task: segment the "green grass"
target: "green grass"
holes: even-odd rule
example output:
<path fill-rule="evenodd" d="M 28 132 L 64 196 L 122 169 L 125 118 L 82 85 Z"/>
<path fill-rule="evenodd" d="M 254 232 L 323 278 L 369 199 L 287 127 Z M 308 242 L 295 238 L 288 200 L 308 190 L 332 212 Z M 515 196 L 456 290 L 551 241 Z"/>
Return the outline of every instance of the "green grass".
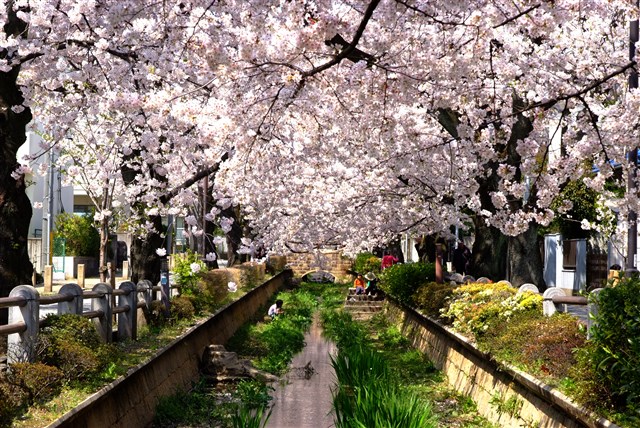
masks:
<path fill-rule="evenodd" d="M 301 333 L 307 328 L 315 311 L 320 310 L 325 335 L 333 339 L 343 351 L 334 357 L 337 375 L 343 379 L 336 393 L 336 428 L 401 427 L 431 427 L 494 428 L 491 424 L 478 415 L 473 401 L 456 393 L 448 387 L 443 376 L 423 354 L 411 347 L 408 340 L 380 314 L 368 322 L 354 322 L 349 314 L 341 310 L 349 284 L 323 284 L 303 283 L 296 291 L 277 294 L 284 302 L 285 315 L 274 322 L 246 323 L 227 344 L 227 349 L 237 351 L 241 357 L 252 359 L 257 365 L 274 373 L 281 373 L 287 367 L 291 357 L 301 349 L 296 328 Z M 176 400 L 180 404 L 158 409 L 158 426 L 178 426 L 261 427 L 268 415 L 268 392 L 266 385 L 259 383 L 238 383 L 225 392 L 216 392 L 196 387 L 192 393 Z"/>
<path fill-rule="evenodd" d="M 339 349 L 356 349 L 360 352 L 350 356 L 350 361 L 344 361 L 345 357 L 338 354 L 335 363 L 338 378 L 344 378 L 336 394 L 336 426 L 343 427 L 378 426 L 412 426 L 408 425 L 393 425 L 391 421 L 396 421 L 403 414 L 409 414 L 425 426 L 473 428 L 494 428 L 492 424 L 478 414 L 476 405 L 471 399 L 456 392 L 449 387 L 443 374 L 435 369 L 431 361 L 421 352 L 411 347 L 409 341 L 380 313 L 367 322 L 354 322 L 348 313 L 325 311 L 323 315 L 323 325 L 326 334 L 338 344 Z M 381 373 L 378 381 L 385 386 L 379 389 L 369 383 L 378 378 L 362 374 L 369 370 Z M 349 386 L 363 376 L 362 385 L 357 388 Z M 388 403 L 389 409 L 378 409 L 381 402 Z M 379 418 L 390 418 L 387 422 L 367 416 L 374 414 Z M 379 394 L 378 389 L 389 392 L 385 397 Z M 400 407 L 399 400 L 407 406 Z"/>

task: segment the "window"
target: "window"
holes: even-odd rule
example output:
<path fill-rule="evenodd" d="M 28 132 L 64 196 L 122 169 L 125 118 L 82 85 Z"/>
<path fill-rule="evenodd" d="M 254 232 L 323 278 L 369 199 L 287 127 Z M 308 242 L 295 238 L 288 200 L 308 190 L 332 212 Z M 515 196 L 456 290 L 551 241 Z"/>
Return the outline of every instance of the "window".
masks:
<path fill-rule="evenodd" d="M 578 240 L 563 240 L 562 244 L 563 246 L 563 269 L 570 270 L 576 270 L 577 264 L 577 246 Z"/>
<path fill-rule="evenodd" d="M 94 208 L 93 205 L 74 205 L 74 214 L 81 215 L 85 215 L 90 214 L 92 213 Z"/>

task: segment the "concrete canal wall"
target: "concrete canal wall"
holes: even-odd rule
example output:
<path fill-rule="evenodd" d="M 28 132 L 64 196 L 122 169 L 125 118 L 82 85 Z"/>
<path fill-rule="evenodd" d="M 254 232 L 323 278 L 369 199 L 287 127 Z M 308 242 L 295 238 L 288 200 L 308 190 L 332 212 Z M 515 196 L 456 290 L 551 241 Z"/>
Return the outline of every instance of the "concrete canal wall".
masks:
<path fill-rule="evenodd" d="M 427 354 L 437 368 L 446 374 L 449 384 L 458 391 L 472 398 L 477 404 L 479 413 L 497 425 L 507 428 L 583 428 L 620 428 L 609 421 L 594 414 L 572 402 L 564 395 L 534 378 L 512 367 L 501 365 L 490 359 L 489 355 L 478 350 L 471 342 L 411 308 L 389 301 L 385 307 L 386 313 L 415 347 Z"/>
<path fill-rule="evenodd" d="M 177 391 L 190 388 L 200 377 L 199 368 L 204 349 L 211 344 L 223 344 L 270 299 L 273 294 L 288 283 L 292 277 L 292 272 L 288 270 L 279 274 L 236 301 L 224 307 L 209 318 L 199 323 L 160 351 L 153 359 L 137 367 L 131 369 L 126 377 L 119 379 L 102 389 L 49 426 L 52 427 L 66 427 L 90 428 L 119 427 L 125 428 L 149 426 L 154 416 L 155 409 L 160 397 L 171 395 Z"/>

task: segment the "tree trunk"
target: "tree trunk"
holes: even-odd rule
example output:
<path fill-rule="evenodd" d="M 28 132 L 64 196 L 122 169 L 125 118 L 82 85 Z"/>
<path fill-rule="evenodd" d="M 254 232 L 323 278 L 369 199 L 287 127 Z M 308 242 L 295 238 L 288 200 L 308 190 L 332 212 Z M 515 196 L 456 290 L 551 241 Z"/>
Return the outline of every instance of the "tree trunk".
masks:
<path fill-rule="evenodd" d="M 240 247 L 243 234 L 239 218 L 234 207 L 230 207 L 221 211 L 221 217 L 232 218 L 233 222 L 231 226 L 231 230 L 225 234 L 227 246 L 227 267 L 231 267 L 234 265 L 241 264 L 242 260 L 238 251 Z"/>
<path fill-rule="evenodd" d="M 8 72 L 0 72 L 0 297 L 6 297 L 14 286 L 31 283 L 33 268 L 28 255 L 28 233 L 32 210 L 31 204 L 25 192 L 25 182 L 22 177 L 17 180 L 10 176 L 18 166 L 16 155 L 19 148 L 26 140 L 26 125 L 33 119 L 28 107 L 16 113 L 11 107 L 22 107 L 24 99 L 16 82 L 20 69 L 17 65 Z M 4 27 L 4 33 L 18 37 L 25 31 L 26 25 L 16 17 L 8 2 L 9 21 Z M 5 310 L 0 310 L 0 325 L 7 323 L 9 313 Z M 0 50 L 0 58 L 6 57 L 6 51 Z"/>
<path fill-rule="evenodd" d="M 107 272 L 108 253 L 109 235 L 108 218 L 103 218 L 100 222 L 100 237 L 99 260 L 99 270 L 100 282 L 106 282 Z"/>
<path fill-rule="evenodd" d="M 482 277 L 486 277 L 494 281 L 506 279 L 507 253 L 507 245 L 508 241 L 507 237 L 496 228 L 491 226 L 487 226 L 483 219 L 476 217 L 474 221 L 475 229 L 475 238 L 472 250 L 472 257 L 471 274 L 477 278 Z"/>
<path fill-rule="evenodd" d="M 141 280 L 148 279 L 155 286 L 160 280 L 160 276 L 161 260 L 155 251 L 159 248 L 163 248 L 164 240 L 159 233 L 150 233 L 143 239 L 138 237 L 134 238 L 131 248 L 132 268 L 132 281 L 136 283 Z M 153 216 L 148 219 L 153 223 L 154 227 L 157 231 L 162 231 L 163 228 L 161 216 Z"/>
<path fill-rule="evenodd" d="M 527 231 L 514 237 L 509 237 L 508 244 L 509 260 L 509 279 L 512 284 L 517 287 L 526 283 L 531 283 L 537 286 L 542 293 L 546 288 L 543 276 L 543 265 L 541 252 L 537 234 L 538 228 L 537 224 L 531 223 Z"/>

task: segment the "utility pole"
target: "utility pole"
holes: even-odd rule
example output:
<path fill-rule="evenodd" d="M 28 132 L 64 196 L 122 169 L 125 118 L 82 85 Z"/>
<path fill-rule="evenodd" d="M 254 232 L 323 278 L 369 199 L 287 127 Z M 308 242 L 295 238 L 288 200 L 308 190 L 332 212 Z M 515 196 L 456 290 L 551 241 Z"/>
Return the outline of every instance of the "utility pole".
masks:
<path fill-rule="evenodd" d="M 636 263 L 637 249 L 637 214 L 634 209 L 630 209 L 628 214 L 627 258 L 625 271 L 629 273 L 637 273 Z M 636 179 L 637 173 L 638 148 L 634 147 L 628 154 L 629 168 L 627 176 L 627 191 L 629 195 L 637 193 Z M 639 40 L 639 21 L 636 19 L 630 22 L 629 51 L 629 61 L 635 61 L 636 53 L 636 44 Z M 629 89 L 638 89 L 638 76 L 637 65 L 631 69 L 629 80 Z M 640 6 L 640 1 L 636 0 L 636 7 Z"/>
<path fill-rule="evenodd" d="M 47 181 L 46 185 L 47 189 L 47 215 L 46 220 L 47 226 L 46 228 L 47 232 L 45 240 L 46 244 L 46 260 L 44 265 L 52 265 L 53 249 L 53 235 L 54 213 L 54 159 L 53 150 L 50 150 L 49 155 L 49 170 L 47 176 Z"/>

